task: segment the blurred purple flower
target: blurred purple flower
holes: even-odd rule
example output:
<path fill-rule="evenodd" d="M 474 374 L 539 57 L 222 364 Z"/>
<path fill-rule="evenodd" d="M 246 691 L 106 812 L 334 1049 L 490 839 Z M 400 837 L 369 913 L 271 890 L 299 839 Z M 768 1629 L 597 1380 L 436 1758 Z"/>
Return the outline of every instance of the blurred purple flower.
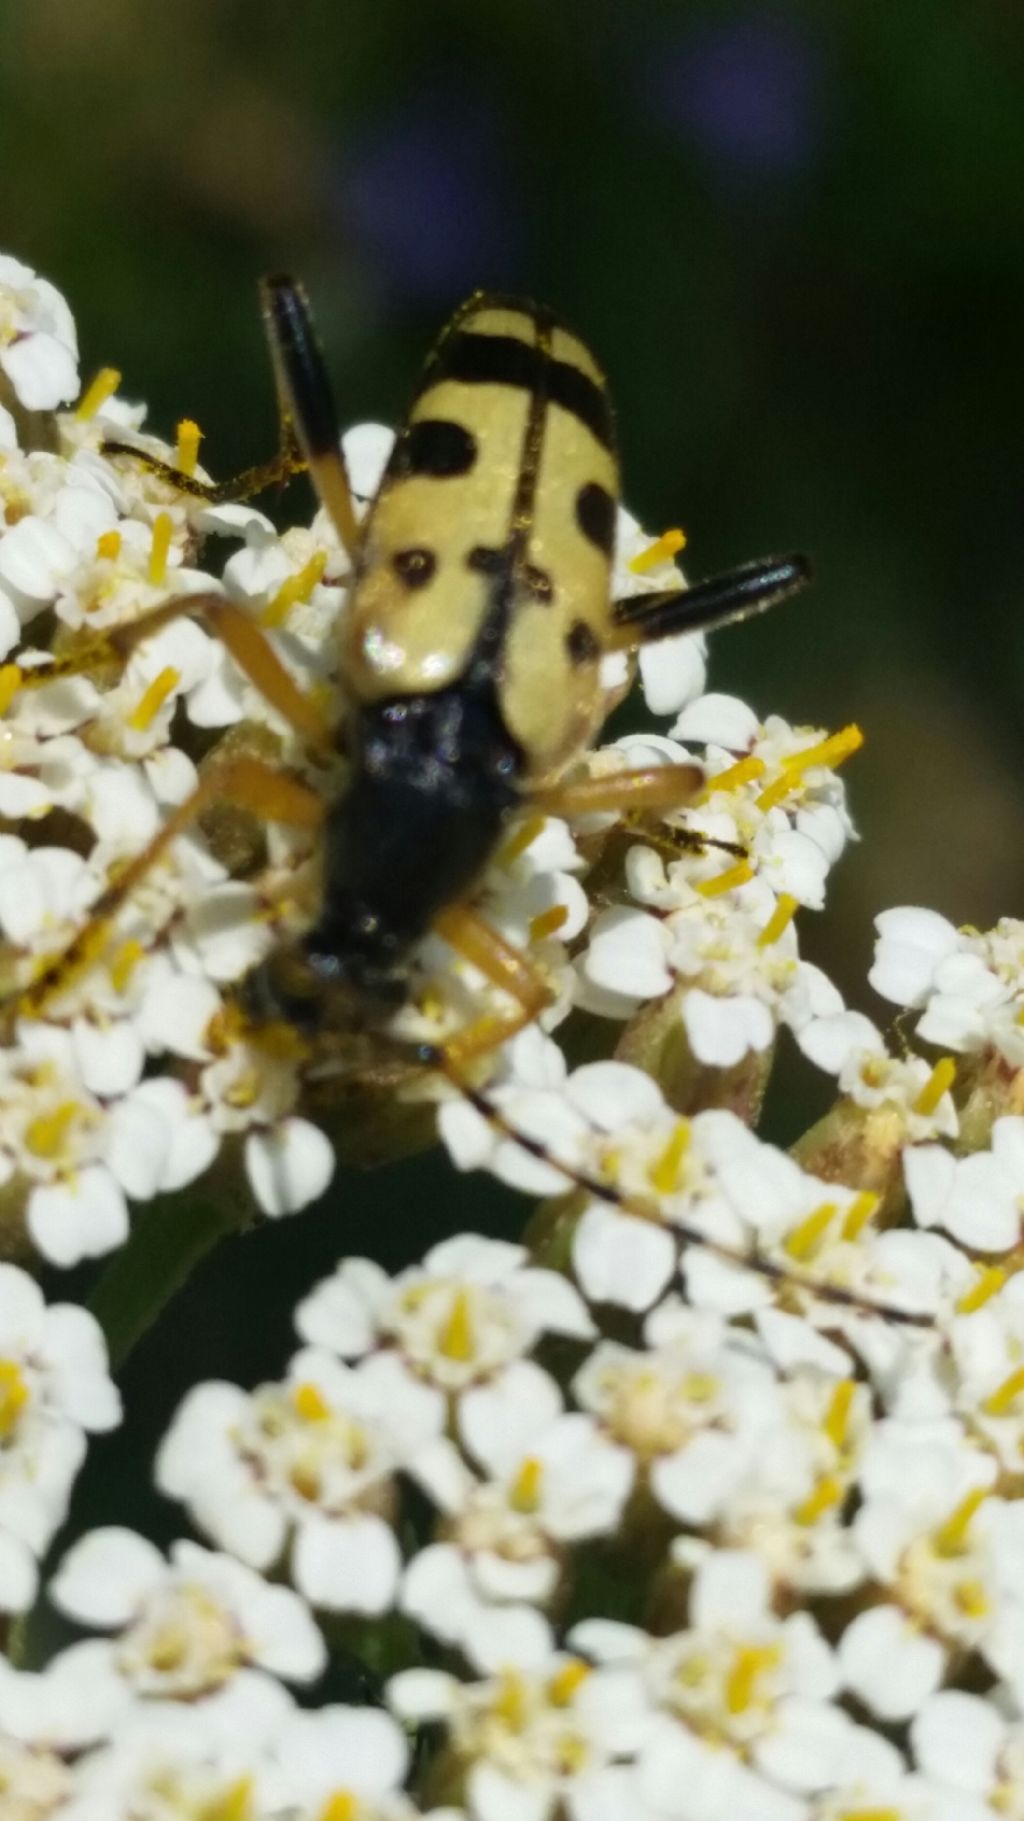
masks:
<path fill-rule="evenodd" d="M 350 141 L 338 185 L 338 206 L 346 227 L 377 266 L 379 278 L 401 296 L 436 302 L 483 283 L 498 285 L 514 267 L 518 238 L 505 139 L 500 118 L 484 98 L 436 85 Z"/>
<path fill-rule="evenodd" d="M 658 49 L 656 62 L 648 64 L 645 100 L 668 126 L 700 143 L 716 160 L 739 171 L 770 176 L 786 175 L 807 162 L 816 149 L 822 124 L 821 63 L 817 47 L 792 19 L 778 15 L 736 17 L 725 23 L 706 23 Z"/>

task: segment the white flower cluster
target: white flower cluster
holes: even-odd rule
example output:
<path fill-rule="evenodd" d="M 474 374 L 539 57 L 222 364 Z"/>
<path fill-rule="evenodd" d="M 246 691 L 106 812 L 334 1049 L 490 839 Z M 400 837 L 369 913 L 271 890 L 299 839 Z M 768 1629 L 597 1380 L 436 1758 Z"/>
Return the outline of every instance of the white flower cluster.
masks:
<path fill-rule="evenodd" d="M 167 1556 L 124 1527 L 87 1533 L 59 1557 L 46 1597 L 83 1636 L 38 1665 L 34 1619 L 12 1622 L 0 1677 L 1 1821 L 648 1821 L 1024 1821 L 1024 1098 L 1024 924 L 966 933 L 921 909 L 885 913 L 872 980 L 884 997 L 921 1013 L 918 1036 L 966 1063 L 896 1050 L 798 951 L 796 913 L 823 907 L 827 875 L 853 834 L 836 768 L 860 743 L 858 730 L 796 729 L 705 688 L 703 640 L 678 637 L 638 660 L 650 708 L 676 718 L 668 735 L 631 736 L 583 758 L 584 776 L 683 762 L 704 768 L 698 800 L 668 817 L 520 818 L 480 887 L 486 916 L 541 967 L 553 991 L 545 1016 L 493 1055 L 483 1095 L 443 1099 L 438 1124 L 453 1159 L 551 1201 L 521 1245 L 460 1234 L 396 1275 L 351 1256 L 296 1309 L 300 1346 L 280 1377 L 250 1390 L 217 1380 L 192 1387 L 161 1443 L 154 1473 L 211 1547 L 180 1539 Z M 59 294 L 14 260 L 0 260 L 0 906 L 6 1016 L 0 1048 L 0 1217 L 57 1267 L 109 1252 L 128 1236 L 131 1204 L 186 1188 L 233 1150 L 263 1211 L 283 1215 L 318 1196 L 334 1167 L 329 1139 L 306 1114 L 316 1048 L 248 1025 L 232 989 L 308 905 L 316 857 L 308 834 L 273 827 L 245 866 L 197 829 L 181 836 L 33 1015 L 31 986 L 196 782 L 199 755 L 221 738 L 255 737 L 299 774 L 314 775 L 298 742 L 199 621 L 175 617 L 120 662 L 109 634 L 180 593 L 222 593 L 251 614 L 301 688 L 335 711 L 334 628 L 345 610 L 348 563 L 324 517 L 281 534 L 249 507 L 210 508 L 100 445 L 113 434 L 196 473 L 196 427 L 181 425 L 176 450 L 146 436 L 108 371 L 77 397 L 75 328 Z M 91 1433 L 116 1425 L 120 1408 L 97 1322 L 83 1309 L 47 1301 L 19 1266 L 0 1263 L 0 1612 L 29 1610 Z M 759 1096 L 729 1098 L 744 1069 L 763 1087 L 780 1027 L 837 1083 L 837 1105 L 790 1156 L 749 1129 Z M 491 1003 L 492 990 L 436 937 L 423 943 L 398 1031 L 437 1043 Z M 311 1705 L 335 1641 L 369 1638 L 378 1706 Z M 622 594 L 671 584 L 677 533 L 652 543 L 622 514 L 616 586 Z M 569 1015 L 625 1025 L 620 1058 L 570 1067 L 552 1035 Z M 391 432 L 364 424 L 344 444 L 358 495 L 373 495 Z M 654 1027 L 686 1063 L 664 1087 L 634 1059 Z M 207 570 L 211 537 L 239 540 L 218 578 Z M 610 704 L 631 680 L 619 657 L 605 673 Z"/>

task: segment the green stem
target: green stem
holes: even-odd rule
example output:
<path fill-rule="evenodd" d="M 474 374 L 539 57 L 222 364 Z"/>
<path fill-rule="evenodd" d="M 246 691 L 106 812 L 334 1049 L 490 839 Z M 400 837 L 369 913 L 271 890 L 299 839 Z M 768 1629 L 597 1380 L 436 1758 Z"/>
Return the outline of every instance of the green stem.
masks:
<path fill-rule="evenodd" d="M 145 1207 L 135 1220 L 130 1238 L 105 1270 L 87 1304 L 105 1333 L 112 1368 L 120 1366 L 165 1307 L 219 1240 L 243 1224 L 238 1207 L 227 1197 L 219 1207 L 206 1200 L 188 1203 L 182 1195 L 160 1197 Z"/>

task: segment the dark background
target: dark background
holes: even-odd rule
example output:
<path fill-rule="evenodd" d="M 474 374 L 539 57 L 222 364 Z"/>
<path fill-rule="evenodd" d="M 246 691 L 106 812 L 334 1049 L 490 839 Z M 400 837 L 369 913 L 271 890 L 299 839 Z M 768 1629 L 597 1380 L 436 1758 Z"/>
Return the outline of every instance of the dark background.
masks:
<path fill-rule="evenodd" d="M 85 373 L 114 362 L 165 432 L 186 412 L 203 424 L 207 465 L 226 473 L 269 451 L 274 417 L 253 288 L 259 272 L 285 266 L 303 275 L 312 293 L 345 418 L 395 418 L 431 337 L 454 304 L 475 285 L 521 290 L 551 302 L 582 329 L 607 367 L 618 407 L 628 502 L 650 528 L 683 523 L 694 574 L 772 549 L 808 548 L 821 578 L 813 595 L 716 642 L 711 686 L 745 694 L 759 710 L 830 726 L 860 720 L 868 739 L 849 776 L 863 841 L 835 876 L 826 919 L 804 918 L 805 948 L 877 1017 L 882 1009 L 858 986 L 870 958 L 872 915 L 888 904 L 920 901 L 982 926 L 1022 908 L 1021 684 L 1024 588 L 1024 12 L 1015 0 L 679 4 L 668 0 L 276 0 L 173 0 L 0 0 L 0 243 L 58 282 L 78 315 Z M 158 1371 L 167 1408 L 194 1373 L 274 1371 L 287 1340 L 287 1300 L 343 1246 L 407 1259 L 438 1225 L 501 1220 L 501 1198 L 434 1165 L 416 1182 L 417 1234 L 404 1226 L 409 1179 L 393 1173 L 331 1192 L 338 1222 L 314 1216 L 231 1247 L 177 1319 Z"/>

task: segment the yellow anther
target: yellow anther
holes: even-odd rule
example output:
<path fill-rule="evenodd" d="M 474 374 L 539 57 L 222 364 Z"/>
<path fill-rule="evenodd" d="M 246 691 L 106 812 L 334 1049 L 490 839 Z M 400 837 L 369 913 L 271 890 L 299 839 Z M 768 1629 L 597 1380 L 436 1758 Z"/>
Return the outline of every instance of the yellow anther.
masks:
<path fill-rule="evenodd" d="M 312 1423 L 322 1422 L 331 1415 L 331 1407 L 318 1387 L 310 1381 L 304 1381 L 297 1384 L 292 1391 L 292 1402 L 296 1413 L 302 1421 Z"/>
<path fill-rule="evenodd" d="M 350 1790 L 337 1790 L 330 1794 L 319 1811 L 318 1821 L 354 1821 L 359 1811 L 359 1800 Z"/>
<path fill-rule="evenodd" d="M 527 1719 L 528 1709 L 525 1686 L 521 1675 L 513 1670 L 505 1670 L 501 1675 L 493 1709 L 495 1717 L 501 1720 L 508 1729 L 513 1732 L 521 1730 Z"/>
<path fill-rule="evenodd" d="M 691 1128 L 688 1120 L 680 1119 L 676 1123 L 665 1147 L 648 1172 L 649 1182 L 658 1194 L 669 1195 L 678 1188 L 680 1166 L 689 1148 L 691 1140 Z"/>
<path fill-rule="evenodd" d="M 759 1679 L 768 1671 L 777 1667 L 780 1659 L 780 1650 L 777 1646 L 743 1646 L 738 1649 L 732 1666 L 725 1679 L 724 1692 L 726 1705 L 729 1713 L 736 1715 L 747 1711 L 754 1701 Z"/>
<path fill-rule="evenodd" d="M 144 957 L 146 952 L 141 943 L 134 939 L 128 939 L 116 950 L 109 963 L 109 973 L 112 985 L 119 994 L 125 991 L 138 964 Z"/>
<path fill-rule="evenodd" d="M 841 1229 L 841 1235 L 844 1240 L 852 1242 L 857 1239 L 880 1205 L 880 1197 L 877 1193 L 865 1190 L 857 1195 L 845 1214 Z"/>
<path fill-rule="evenodd" d="M 122 535 L 117 529 L 110 529 L 98 536 L 96 544 L 96 555 L 97 559 L 115 560 L 120 556 L 122 545 Z"/>
<path fill-rule="evenodd" d="M 800 786 L 800 777 L 783 774 L 778 777 L 759 794 L 755 801 L 756 807 L 764 813 L 775 807 Z"/>
<path fill-rule="evenodd" d="M 708 778 L 705 784 L 694 800 L 698 804 L 705 802 L 714 794 L 736 790 L 762 777 L 767 769 L 764 760 L 756 755 L 749 755 Z"/>
<path fill-rule="evenodd" d="M 147 573 L 149 583 L 154 586 L 161 586 L 166 579 L 168 560 L 172 535 L 172 520 L 168 513 L 162 512 L 157 515 L 153 525 L 152 540 Z"/>
<path fill-rule="evenodd" d="M 719 1381 L 711 1374 L 694 1372 L 686 1375 L 681 1382 L 680 1388 L 687 1401 L 691 1403 L 704 1404 L 711 1402 L 719 1393 Z"/>
<path fill-rule="evenodd" d="M 834 1821 L 906 1821 L 905 1812 L 891 1807 L 858 1807 L 856 1808 L 845 1808 L 837 1813 Z"/>
<path fill-rule="evenodd" d="M 712 878 L 697 883 L 695 889 L 702 895 L 710 899 L 724 894 L 749 882 L 754 876 L 754 869 L 748 860 L 744 859 Z"/>
<path fill-rule="evenodd" d="M 981 1408 L 984 1413 L 993 1417 L 1000 1417 L 1008 1414 L 1024 1389 L 1024 1367 L 1019 1367 L 1005 1378 L 998 1387 L 982 1401 Z"/>
<path fill-rule="evenodd" d="M 837 1212 L 837 1204 L 825 1203 L 820 1205 L 804 1218 L 785 1238 L 784 1247 L 789 1256 L 798 1260 L 806 1260 L 814 1255 Z"/>
<path fill-rule="evenodd" d="M 1004 1267 L 997 1265 L 977 1266 L 978 1275 L 973 1286 L 960 1297 L 955 1305 L 957 1314 L 969 1314 L 977 1311 L 1003 1288 L 1008 1279 L 1008 1273 Z"/>
<path fill-rule="evenodd" d="M 574 1698 L 578 1690 L 591 1672 L 589 1665 L 578 1659 L 570 1659 L 551 1679 L 548 1685 L 549 1700 L 556 1706 L 568 1706 Z"/>
<path fill-rule="evenodd" d="M 990 1611 L 990 1602 L 987 1591 L 983 1583 L 975 1579 L 957 1582 L 954 1591 L 954 1597 L 957 1606 L 964 1616 L 975 1620 L 987 1617 Z"/>
<path fill-rule="evenodd" d="M 554 904 L 531 920 L 529 927 L 529 937 L 532 942 L 540 942 L 557 931 L 567 922 L 569 915 L 568 907 L 563 904 Z"/>
<path fill-rule="evenodd" d="M 544 830 L 545 818 L 538 814 L 523 820 L 498 851 L 496 862 L 499 866 L 508 867 L 526 851 Z"/>
<path fill-rule="evenodd" d="M 543 1463 L 537 1458 L 531 1456 L 524 1459 L 509 1490 L 509 1504 L 515 1510 L 525 1515 L 531 1514 L 537 1510 L 544 1471 Z"/>
<path fill-rule="evenodd" d="M 852 1379 L 839 1382 L 834 1389 L 822 1425 L 822 1431 L 837 1450 L 842 1448 L 847 1439 L 851 1412 L 855 1393 L 855 1383 Z"/>
<path fill-rule="evenodd" d="M 668 530 L 630 560 L 627 566 L 632 573 L 642 574 L 672 558 L 685 547 L 687 541 L 685 533 L 678 528 Z"/>
<path fill-rule="evenodd" d="M 970 1526 L 979 1508 L 989 1496 L 989 1488 L 979 1487 L 968 1493 L 942 1525 L 938 1526 L 933 1534 L 933 1546 L 936 1554 L 943 1557 L 952 1557 L 962 1553 L 965 1547 Z"/>
<path fill-rule="evenodd" d="M 831 1510 L 840 1504 L 844 1496 L 844 1489 L 840 1480 L 833 1476 L 825 1476 L 817 1484 L 811 1493 L 793 1511 L 794 1521 L 801 1526 L 810 1528 Z"/>
<path fill-rule="evenodd" d="M 25 1129 L 24 1140 L 27 1149 L 36 1157 L 52 1160 L 58 1157 L 65 1143 L 70 1128 L 81 1110 L 76 1102 L 65 1102 L 49 1113 L 39 1115 L 30 1121 Z"/>
<path fill-rule="evenodd" d="M 324 573 L 327 561 L 326 552 L 318 550 L 298 572 L 283 582 L 260 615 L 260 624 L 269 630 L 277 628 L 285 623 L 293 606 L 308 600 Z"/>
<path fill-rule="evenodd" d="M 781 936 L 792 921 L 798 908 L 798 900 L 789 894 L 782 893 L 772 915 L 761 931 L 758 937 L 758 946 L 763 948 L 773 945 Z"/>
<path fill-rule="evenodd" d="M 956 1063 L 952 1057 L 943 1057 L 933 1068 L 930 1077 L 914 1102 L 912 1109 L 914 1113 L 927 1116 L 935 1112 L 944 1094 L 951 1088 L 956 1077 Z"/>
<path fill-rule="evenodd" d="M 22 1411 L 29 1398 L 29 1390 L 18 1363 L 10 1359 L 0 1359 L 0 1440 L 8 1440 L 15 1430 Z"/>
<path fill-rule="evenodd" d="M 76 420 L 80 422 L 90 421 L 98 412 L 109 398 L 118 390 L 122 376 L 120 371 L 111 367 L 104 367 L 98 371 L 79 400 L 74 413 Z"/>
<path fill-rule="evenodd" d="M 438 1344 L 441 1352 L 447 1358 L 460 1363 L 467 1363 L 475 1356 L 476 1342 L 470 1298 L 466 1290 L 460 1290 L 454 1297 L 450 1313 L 438 1337 Z"/>
<path fill-rule="evenodd" d="M 836 768 L 861 747 L 865 740 L 859 726 L 852 724 L 838 732 L 800 751 L 786 756 L 782 761 L 783 766 L 788 772 L 801 774 L 814 767 Z"/>
<path fill-rule="evenodd" d="M 15 664 L 7 664 L 0 667 L 0 715 L 5 714 L 19 690 L 23 679 L 23 674 L 20 668 Z"/>
<path fill-rule="evenodd" d="M 148 685 L 135 709 L 128 718 L 128 724 L 134 730 L 140 732 L 148 730 L 163 704 L 181 680 L 181 673 L 172 666 L 165 666 Z"/>
<path fill-rule="evenodd" d="M 202 434 L 200 428 L 192 419 L 184 418 L 177 425 L 176 465 L 180 472 L 187 476 L 192 476 L 195 471 Z"/>
<path fill-rule="evenodd" d="M 203 1805 L 198 1821 L 248 1821 L 253 1812 L 253 1782 L 251 1777 L 243 1776 L 227 1788 L 222 1795 Z"/>

